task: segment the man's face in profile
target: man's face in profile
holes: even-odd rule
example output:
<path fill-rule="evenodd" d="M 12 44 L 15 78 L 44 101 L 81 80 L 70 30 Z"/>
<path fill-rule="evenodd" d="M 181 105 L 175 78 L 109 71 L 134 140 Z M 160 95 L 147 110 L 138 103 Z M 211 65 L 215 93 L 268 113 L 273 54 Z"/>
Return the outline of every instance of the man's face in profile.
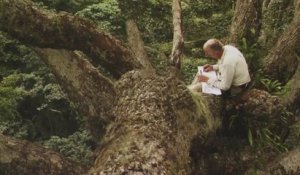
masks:
<path fill-rule="evenodd" d="M 209 57 L 215 59 L 219 59 L 219 55 L 217 51 L 215 51 L 208 47 L 207 47 L 203 49 L 206 57 Z"/>

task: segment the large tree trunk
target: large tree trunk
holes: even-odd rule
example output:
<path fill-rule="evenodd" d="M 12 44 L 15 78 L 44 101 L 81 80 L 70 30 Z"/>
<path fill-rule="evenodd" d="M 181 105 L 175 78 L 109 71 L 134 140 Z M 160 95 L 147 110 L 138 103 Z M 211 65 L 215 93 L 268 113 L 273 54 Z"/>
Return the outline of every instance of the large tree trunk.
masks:
<path fill-rule="evenodd" d="M 118 94 L 118 101 L 113 111 L 117 119 L 110 125 L 106 135 L 102 142 L 103 147 L 100 150 L 97 158 L 93 167 L 90 171 L 91 174 L 120 174 L 124 173 L 135 174 L 191 174 L 189 151 L 192 139 L 198 136 L 204 139 L 218 128 L 220 124 L 219 119 L 212 116 L 205 101 L 200 97 L 193 99 L 183 82 L 173 77 L 169 77 L 149 76 L 142 71 L 133 71 L 123 76 L 116 86 Z"/>
<path fill-rule="evenodd" d="M 81 175 L 87 172 L 87 167 L 80 164 L 67 159 L 60 155 L 60 154 L 50 150 L 48 150 L 37 145 L 31 143 L 27 141 L 22 141 L 14 139 L 4 136 L 0 134 L 0 174 L 3 175 L 33 174 L 38 175 L 54 174 L 57 175 Z"/>
<path fill-rule="evenodd" d="M 264 0 L 262 10 L 262 28 L 260 33 L 259 40 L 260 45 L 267 49 L 267 50 L 273 47 L 274 43 L 278 40 L 278 38 L 283 30 L 281 29 L 287 25 L 289 21 L 287 21 L 287 15 L 289 15 L 289 13 L 293 8 L 293 0 L 278 1 L 276 0 Z"/>
<path fill-rule="evenodd" d="M 300 64 L 298 64 L 297 69 L 295 73 L 291 79 L 287 84 L 287 87 L 288 91 L 283 97 L 283 103 L 293 111 L 294 111 L 299 114 L 300 114 L 300 108 L 299 110 L 300 102 Z M 299 57 L 298 60 L 299 61 L 300 61 Z"/>
<path fill-rule="evenodd" d="M 239 44 L 237 43 L 243 38 L 244 38 L 248 39 L 247 43 L 253 43 L 255 42 L 260 30 L 261 26 L 260 20 L 261 16 L 261 8 L 262 4 L 260 0 L 237 0 L 235 8 L 234 16 L 232 22 L 230 30 L 230 34 L 228 40 L 228 42 L 235 44 Z"/>
<path fill-rule="evenodd" d="M 296 71 L 298 63 L 296 51 L 299 50 L 300 38 L 300 2 L 299 0 L 295 0 L 294 4 L 295 8 L 294 19 L 284 31 L 278 40 L 276 44 L 271 50 L 268 55 L 264 60 L 264 71 L 270 78 L 274 79 L 278 79 L 283 82 L 286 83 Z"/>

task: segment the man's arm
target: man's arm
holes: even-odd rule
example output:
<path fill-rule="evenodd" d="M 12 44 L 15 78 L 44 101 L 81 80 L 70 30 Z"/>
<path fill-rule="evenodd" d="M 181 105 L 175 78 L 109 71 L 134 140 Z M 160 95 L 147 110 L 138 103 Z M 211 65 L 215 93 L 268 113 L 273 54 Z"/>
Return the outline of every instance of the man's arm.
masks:
<path fill-rule="evenodd" d="M 219 70 L 219 65 L 217 64 L 211 66 L 214 68 L 212 69 L 216 71 Z"/>
<path fill-rule="evenodd" d="M 230 89 L 233 79 L 234 74 L 234 70 L 235 70 L 234 66 L 227 64 L 223 64 L 218 67 L 219 69 L 220 74 L 221 74 L 219 78 L 213 79 L 208 79 L 207 83 L 212 86 L 218 88 L 222 90 L 226 90 Z"/>

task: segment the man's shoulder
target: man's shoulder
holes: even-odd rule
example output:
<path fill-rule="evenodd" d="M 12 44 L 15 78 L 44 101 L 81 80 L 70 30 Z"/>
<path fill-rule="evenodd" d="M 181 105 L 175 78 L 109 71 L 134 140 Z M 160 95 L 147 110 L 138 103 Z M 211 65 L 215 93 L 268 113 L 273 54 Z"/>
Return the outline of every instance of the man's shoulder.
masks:
<path fill-rule="evenodd" d="M 244 57 L 242 53 L 235 47 L 231 45 L 225 45 L 224 48 L 225 46 L 224 50 L 225 52 L 224 56 L 223 63 L 234 64 L 244 59 Z"/>
<path fill-rule="evenodd" d="M 228 44 L 229 45 L 225 45 L 224 48 L 230 50 L 238 50 L 237 47 L 236 47 L 232 45 Z"/>
<path fill-rule="evenodd" d="M 240 50 L 236 47 L 231 45 L 225 45 L 224 47 L 226 55 L 233 57 L 243 57 L 243 55 Z"/>

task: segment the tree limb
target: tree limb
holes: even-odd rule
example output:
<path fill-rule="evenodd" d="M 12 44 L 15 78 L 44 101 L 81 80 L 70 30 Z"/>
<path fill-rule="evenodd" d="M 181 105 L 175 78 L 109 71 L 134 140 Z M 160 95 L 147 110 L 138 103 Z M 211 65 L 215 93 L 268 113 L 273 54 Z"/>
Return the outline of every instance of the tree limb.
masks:
<path fill-rule="evenodd" d="M 88 117 L 88 122 L 93 134 L 97 133 L 98 136 L 103 133 L 104 127 L 105 124 L 113 119 L 112 115 L 110 114 L 110 110 L 113 105 L 116 93 L 112 82 L 100 74 L 97 69 L 95 69 L 83 55 L 78 52 L 74 52 L 65 50 L 45 49 L 35 48 L 34 50 L 40 55 L 43 60 L 51 69 L 57 78 L 59 82 L 66 91 L 70 98 L 76 105 L 82 113 Z"/>
<path fill-rule="evenodd" d="M 15 139 L 10 138 L 0 134 L 0 174 L 4 175 L 21 174 L 49 175 L 81 175 L 87 172 L 87 167 L 80 164 L 67 159 L 55 152 L 50 150 L 31 143 L 27 141 L 23 141 Z"/>
<path fill-rule="evenodd" d="M 60 49 L 75 50 L 80 50 L 90 57 L 95 64 L 100 64 L 112 73 L 115 77 L 119 77 L 124 73 L 133 69 L 140 67 L 140 65 L 135 58 L 132 52 L 124 46 L 120 42 L 104 32 L 97 30 L 97 26 L 88 21 L 64 12 L 56 14 L 50 11 L 38 9 L 35 4 L 27 0 L 0 0 L 0 29 L 12 35 L 26 43 L 34 46 Z"/>
<path fill-rule="evenodd" d="M 234 15 L 230 29 L 229 42 L 232 43 L 237 44 L 239 40 L 243 38 L 244 37 L 248 39 L 256 38 L 258 36 L 261 25 L 259 21 L 261 17 L 261 4 L 260 0 L 237 0 L 235 8 Z M 255 37 L 253 37 L 253 30 L 255 30 L 255 34 L 254 32 Z M 252 43 L 255 41 L 246 41 Z"/>
<path fill-rule="evenodd" d="M 170 61 L 172 65 L 179 69 L 181 68 L 181 57 L 183 49 L 184 43 L 182 25 L 181 6 L 181 0 L 173 0 L 172 6 L 173 18 L 174 33 L 173 34 L 173 45 L 172 52 L 170 57 L 171 57 Z"/>
<path fill-rule="evenodd" d="M 250 174 L 263 175 L 274 174 L 283 175 L 288 174 L 295 175 L 300 174 L 300 148 L 298 147 L 288 152 L 281 154 L 278 156 L 267 165 L 263 168 L 263 170 L 256 171 L 250 170 L 245 174 Z"/>
<path fill-rule="evenodd" d="M 264 71 L 270 78 L 274 79 L 278 79 L 283 82 L 286 83 L 294 74 L 298 64 L 296 53 L 300 43 L 300 9 L 299 0 L 297 0 L 298 3 L 295 2 L 296 7 L 295 8 L 295 12 L 293 20 L 284 31 L 278 40 L 276 44 L 271 50 L 263 62 L 264 67 Z"/>
<path fill-rule="evenodd" d="M 283 99 L 283 103 L 287 106 L 293 111 L 298 110 L 297 112 L 300 112 L 299 110 L 300 100 L 300 64 L 298 64 L 297 69 L 295 73 L 288 83 L 287 84 L 288 92 L 282 97 Z M 299 58 L 298 61 L 300 61 Z"/>
<path fill-rule="evenodd" d="M 146 52 L 144 48 L 144 43 L 140 34 L 140 32 L 136 23 L 131 19 L 130 19 L 126 21 L 126 28 L 128 40 L 129 44 L 136 56 L 138 60 L 147 71 L 153 72 L 154 70 L 150 62 Z"/>

